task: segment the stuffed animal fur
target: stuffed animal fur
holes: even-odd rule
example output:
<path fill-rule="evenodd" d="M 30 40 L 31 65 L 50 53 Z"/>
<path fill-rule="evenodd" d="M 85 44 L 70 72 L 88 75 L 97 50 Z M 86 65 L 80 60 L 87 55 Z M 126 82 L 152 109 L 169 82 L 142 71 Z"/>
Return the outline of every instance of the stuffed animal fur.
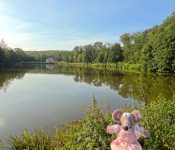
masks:
<path fill-rule="evenodd" d="M 122 111 L 116 110 L 112 113 L 112 117 L 115 122 L 120 121 L 121 123 L 121 125 L 115 124 L 117 125 L 108 125 L 107 129 L 107 133 L 112 134 L 116 133 L 117 137 L 111 144 L 111 150 L 142 150 L 142 148 L 140 144 L 137 140 L 142 136 L 145 137 L 149 137 L 149 132 L 147 131 L 142 127 L 140 127 L 138 123 L 140 122 L 142 118 L 141 116 L 141 112 L 137 110 L 135 110 L 131 113 L 123 113 Z"/>

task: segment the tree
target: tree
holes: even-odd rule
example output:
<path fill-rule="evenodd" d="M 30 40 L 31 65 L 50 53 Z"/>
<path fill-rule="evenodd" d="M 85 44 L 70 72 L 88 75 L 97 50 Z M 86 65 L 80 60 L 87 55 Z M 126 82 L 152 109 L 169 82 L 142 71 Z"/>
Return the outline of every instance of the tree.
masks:
<path fill-rule="evenodd" d="M 0 48 L 0 66 L 4 65 L 3 64 L 3 61 L 4 53 L 1 47 Z"/>
<path fill-rule="evenodd" d="M 21 61 L 25 61 L 27 57 L 27 56 L 24 51 L 20 48 L 15 48 L 14 50 L 17 55 L 18 60 Z"/>
<path fill-rule="evenodd" d="M 143 54 L 141 52 L 144 45 L 147 41 L 148 36 L 148 32 L 146 31 L 144 32 L 138 32 L 134 33 L 130 36 L 132 36 L 132 43 L 133 41 L 130 51 L 130 55 L 129 62 L 134 63 L 140 63 L 141 61 L 141 57 L 139 57 Z"/>
<path fill-rule="evenodd" d="M 92 63 L 92 61 L 93 61 L 95 57 L 94 56 L 94 50 L 92 46 L 93 45 L 85 45 L 83 50 L 82 57 L 82 61 L 86 63 Z"/>
<path fill-rule="evenodd" d="M 146 55 L 141 57 L 145 58 L 143 60 L 143 64 L 146 70 L 160 71 L 162 72 L 163 71 L 174 72 L 175 70 L 174 66 L 175 58 L 175 27 L 175 15 L 174 13 L 169 17 L 159 26 L 157 26 L 150 30 L 148 41 L 146 42 L 142 51 Z"/>
<path fill-rule="evenodd" d="M 124 55 L 125 60 L 128 61 L 129 59 L 130 54 L 131 50 L 132 42 L 132 37 L 130 33 L 126 33 L 120 36 L 120 41 L 121 41 L 123 45 Z"/>
<path fill-rule="evenodd" d="M 105 59 L 105 55 L 104 51 L 101 50 L 98 54 L 97 62 L 98 61 L 100 63 L 104 63 L 105 62 L 104 57 Z"/>
<path fill-rule="evenodd" d="M 109 50 L 108 58 L 108 62 L 110 62 L 115 63 L 123 60 L 123 52 L 121 47 L 120 44 L 116 43 L 117 44 L 112 45 Z"/>
<path fill-rule="evenodd" d="M 88 50 L 84 50 L 82 54 L 82 61 L 88 64 L 91 60 L 91 56 Z"/>

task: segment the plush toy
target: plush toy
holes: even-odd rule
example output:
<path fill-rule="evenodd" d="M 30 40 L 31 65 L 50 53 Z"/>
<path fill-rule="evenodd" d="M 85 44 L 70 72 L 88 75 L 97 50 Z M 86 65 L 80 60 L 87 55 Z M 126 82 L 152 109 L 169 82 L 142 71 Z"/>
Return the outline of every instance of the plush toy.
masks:
<path fill-rule="evenodd" d="M 107 129 L 107 133 L 111 134 L 115 133 L 117 135 L 117 139 L 114 140 L 111 144 L 111 150 L 142 150 L 142 148 L 140 144 L 137 140 L 142 136 L 145 137 L 149 137 L 149 132 L 147 131 L 142 127 L 140 127 L 138 123 L 140 122 L 142 118 L 141 116 L 141 112 L 137 110 L 135 110 L 131 113 L 123 113 L 122 111 L 116 110 L 112 113 L 112 117 L 115 122 L 119 121 L 121 122 L 121 126 L 117 124 L 115 125 L 108 125 Z"/>

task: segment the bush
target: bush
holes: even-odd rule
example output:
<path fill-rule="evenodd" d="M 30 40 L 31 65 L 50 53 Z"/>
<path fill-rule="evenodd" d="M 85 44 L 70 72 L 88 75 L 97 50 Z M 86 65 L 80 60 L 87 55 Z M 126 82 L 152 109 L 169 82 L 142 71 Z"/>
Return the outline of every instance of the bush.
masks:
<path fill-rule="evenodd" d="M 25 150 L 23 149 L 29 150 L 27 149 L 32 150 L 45 150 L 45 149 L 49 150 L 54 149 L 55 145 L 54 144 L 54 139 L 50 134 L 49 136 L 46 132 L 45 134 L 41 129 L 40 131 L 36 131 L 34 135 L 28 132 L 29 131 L 25 131 L 19 136 L 14 136 L 10 137 L 10 140 L 9 141 L 11 145 L 11 149 L 16 150 Z"/>
<path fill-rule="evenodd" d="M 92 107 L 88 107 L 90 108 L 86 108 L 85 113 L 84 119 L 70 127 L 71 126 L 67 126 L 66 131 L 66 133 L 63 133 L 63 138 L 64 137 L 66 138 L 65 145 L 62 146 L 63 149 L 69 149 L 74 147 L 74 148 L 82 150 L 86 149 L 90 150 L 99 149 L 109 149 L 109 145 L 111 140 L 106 132 L 106 127 L 108 124 L 109 123 L 105 116 L 103 115 L 98 107 L 97 106 L 95 110 L 94 111 Z M 59 137 L 60 135 L 60 132 L 56 132 L 59 133 L 59 134 L 56 135 Z M 64 136 L 64 134 L 66 134 L 66 136 Z"/>
<path fill-rule="evenodd" d="M 149 149 L 154 150 L 174 150 L 175 148 L 175 101 L 174 99 L 170 100 L 168 100 L 163 97 L 160 97 L 160 96 L 155 99 L 154 99 L 149 103 L 146 105 L 142 107 L 142 111 L 144 114 L 144 120 L 142 121 L 142 125 L 149 131 L 151 135 L 148 139 L 144 139 L 144 149 L 147 150 Z"/>
<path fill-rule="evenodd" d="M 26 131 L 25 131 L 19 136 L 14 136 L 10 138 L 10 142 L 12 149 L 17 150 L 27 149 L 34 150 L 65 150 L 69 149 L 72 150 L 76 149 L 81 150 L 87 149 L 92 150 L 110 150 L 110 142 L 116 138 L 115 135 L 112 136 L 106 133 L 106 129 L 107 125 L 112 123 L 111 112 L 109 111 L 104 114 L 99 107 L 95 100 L 92 107 L 86 107 L 83 118 L 76 121 L 71 122 L 67 124 L 56 128 L 56 134 L 51 136 L 50 134 L 41 131 L 37 132 L 33 135 Z M 141 143 L 144 150 L 174 150 L 175 148 L 175 99 L 169 100 L 159 96 L 155 99 L 150 100 L 149 103 L 139 106 L 139 109 L 144 113 L 144 118 L 141 125 L 150 132 L 151 136 L 147 138 L 140 139 L 140 143 Z M 123 111 L 128 111 L 130 112 L 135 108 L 130 106 L 122 107 Z"/>

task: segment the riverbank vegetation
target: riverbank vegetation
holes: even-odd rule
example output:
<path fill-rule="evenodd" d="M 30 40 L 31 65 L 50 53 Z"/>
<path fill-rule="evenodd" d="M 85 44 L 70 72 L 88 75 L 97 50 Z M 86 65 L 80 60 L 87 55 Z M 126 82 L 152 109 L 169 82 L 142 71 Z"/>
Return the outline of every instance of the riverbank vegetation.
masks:
<path fill-rule="evenodd" d="M 61 66 L 67 66 L 78 67 L 93 68 L 104 69 L 111 70 L 115 70 L 134 72 L 140 72 L 142 71 L 142 67 L 141 64 L 131 64 L 126 62 L 110 63 L 87 63 L 89 64 L 85 63 L 70 63 L 62 62 L 58 62 L 58 65 Z"/>
<path fill-rule="evenodd" d="M 114 64 L 114 68 L 119 67 L 117 68 L 133 69 L 146 71 L 169 72 L 174 72 L 175 70 L 175 27 L 174 29 L 175 23 L 175 12 L 173 12 L 168 18 L 164 20 L 162 24 L 153 27 L 144 31 L 132 33 L 125 33 L 120 36 L 120 42 L 111 44 L 107 43 L 105 44 L 101 42 L 95 42 L 95 43 L 82 46 L 75 46 L 72 51 L 57 51 L 53 50 L 43 51 L 25 51 L 25 52 L 18 48 L 16 49 L 7 48 L 7 45 L 3 42 L 1 42 L 0 47 L 0 66 L 10 66 L 15 64 L 19 62 L 45 62 L 48 57 L 53 57 L 56 62 L 60 62 L 73 63 L 74 65 L 82 63 L 88 64 L 96 65 L 108 68 Z"/>
<path fill-rule="evenodd" d="M 9 141 L 12 149 L 17 150 L 25 149 L 38 150 L 44 150 L 42 149 L 48 150 L 55 149 L 53 150 L 77 149 L 81 150 L 82 149 L 100 149 L 105 150 L 110 149 L 110 143 L 115 137 L 114 135 L 110 135 L 106 133 L 106 127 L 110 124 L 115 124 L 112 122 L 110 106 L 106 105 L 106 113 L 102 112 L 99 106 L 94 99 L 93 105 L 84 109 L 84 116 L 80 119 L 76 121 L 71 122 L 61 126 L 56 127 L 56 130 L 54 134 L 51 134 L 47 131 L 42 130 L 32 133 L 25 131 L 20 135 L 12 136 Z M 141 110 L 144 114 L 144 118 L 140 125 L 144 126 L 150 133 L 152 135 L 148 138 L 143 138 L 139 140 L 144 150 L 149 150 L 147 149 L 155 150 L 159 149 L 160 150 L 175 150 L 175 123 L 174 125 L 175 119 L 175 98 L 170 99 L 166 99 L 160 96 L 154 99 L 153 99 L 148 103 L 140 105 L 137 109 Z M 131 111 L 136 108 L 133 106 L 123 106 L 121 109 L 124 111 Z"/>

